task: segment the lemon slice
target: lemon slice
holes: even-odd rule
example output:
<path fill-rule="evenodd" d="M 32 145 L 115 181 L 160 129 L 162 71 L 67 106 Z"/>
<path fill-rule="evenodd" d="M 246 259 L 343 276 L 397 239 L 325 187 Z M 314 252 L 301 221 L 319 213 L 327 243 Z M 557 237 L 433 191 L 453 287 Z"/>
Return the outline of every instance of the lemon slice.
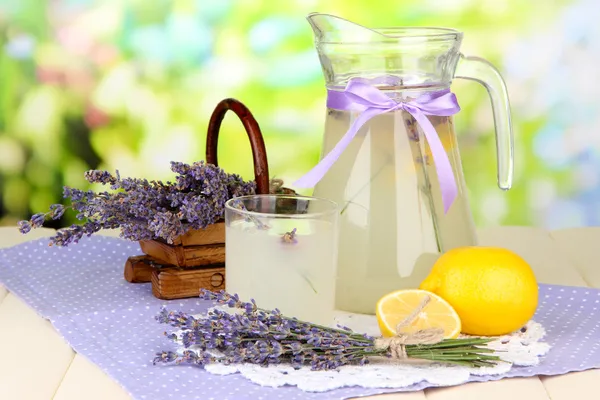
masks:
<path fill-rule="evenodd" d="M 407 325 L 401 329 L 401 333 L 412 333 L 418 330 L 432 328 L 444 328 L 444 338 L 455 338 L 461 333 L 461 322 L 459 316 L 450 304 L 437 295 L 426 290 L 412 289 L 395 291 L 386 295 L 379 300 L 376 307 L 376 315 L 381 332 L 384 337 L 391 337 L 397 334 L 396 329 L 397 325 L 408 317 L 426 302 L 421 311 L 417 313 L 414 319 Z"/>

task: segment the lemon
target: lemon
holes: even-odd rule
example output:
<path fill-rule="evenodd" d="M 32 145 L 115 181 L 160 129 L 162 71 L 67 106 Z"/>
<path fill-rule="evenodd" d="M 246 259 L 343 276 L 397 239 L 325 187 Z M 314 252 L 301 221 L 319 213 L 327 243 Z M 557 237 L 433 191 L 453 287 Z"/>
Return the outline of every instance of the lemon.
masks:
<path fill-rule="evenodd" d="M 396 329 L 397 325 L 404 320 L 416 309 L 420 306 L 426 297 L 428 297 L 428 301 L 422 309 L 416 316 L 409 325 L 405 326 L 401 331 L 404 333 L 412 333 L 418 330 L 430 328 L 444 328 L 444 338 L 455 338 L 460 334 L 461 328 L 461 322 L 459 317 L 450 304 L 440 297 L 433 293 L 424 290 L 414 289 L 406 289 L 392 292 L 382 297 L 378 302 L 376 308 L 376 315 L 381 332 L 384 337 L 391 337 L 397 334 Z"/>
<path fill-rule="evenodd" d="M 534 274 L 529 264 L 521 257 L 507 248 L 483 247 L 464 247 L 453 249 L 443 254 L 434 265 L 430 273 L 420 285 L 420 289 L 431 291 L 446 300 L 458 314 L 461 320 L 463 333 L 481 336 L 496 336 L 510 333 L 522 327 L 535 313 L 538 303 L 538 285 Z"/>

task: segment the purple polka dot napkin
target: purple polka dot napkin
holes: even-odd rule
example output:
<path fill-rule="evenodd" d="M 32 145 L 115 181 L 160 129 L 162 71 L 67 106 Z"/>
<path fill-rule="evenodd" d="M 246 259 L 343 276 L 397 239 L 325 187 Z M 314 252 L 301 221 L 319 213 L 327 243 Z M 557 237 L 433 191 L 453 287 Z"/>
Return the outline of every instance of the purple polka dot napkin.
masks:
<path fill-rule="evenodd" d="M 153 366 L 152 360 L 156 352 L 172 349 L 174 345 L 162 335 L 166 327 L 153 320 L 162 306 L 190 313 L 201 313 L 211 304 L 195 299 L 164 301 L 153 297 L 150 284 L 130 284 L 123 279 L 124 264 L 128 256 L 141 254 L 138 244 L 116 238 L 97 236 L 84 239 L 78 244 L 64 248 L 48 247 L 48 239 L 41 239 L 0 250 L 0 282 L 43 317 L 51 321 L 56 329 L 74 349 L 97 365 L 116 381 L 135 399 L 251 399 L 256 400 L 293 399 L 342 399 L 391 392 L 420 390 L 433 385 L 422 383 L 401 389 L 367 389 L 358 387 L 339 389 L 321 393 L 303 392 L 295 387 L 267 388 L 252 383 L 238 375 L 221 376 L 213 375 L 193 366 Z M 508 373 L 498 376 L 472 376 L 470 381 L 482 381 L 539 375 L 553 375 L 600 367 L 600 290 L 552 285 L 540 285 L 540 304 L 534 319 L 545 327 L 547 335 L 543 340 L 553 347 L 539 365 L 532 367 L 513 367 Z"/>

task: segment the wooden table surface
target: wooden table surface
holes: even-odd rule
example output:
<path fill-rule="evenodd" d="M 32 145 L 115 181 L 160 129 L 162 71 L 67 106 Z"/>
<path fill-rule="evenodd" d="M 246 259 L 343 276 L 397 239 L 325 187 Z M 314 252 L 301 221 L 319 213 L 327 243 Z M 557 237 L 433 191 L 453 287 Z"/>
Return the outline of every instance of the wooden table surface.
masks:
<path fill-rule="evenodd" d="M 66 342 L 61 338 L 48 321 L 41 318 L 23 302 L 0 285 L 0 400 L 123 400 L 131 398 L 117 383 L 84 357 L 74 352 Z M 600 228 L 580 228 L 548 232 L 541 229 L 525 227 L 503 227 L 479 231 L 480 244 L 502 246 L 517 252 L 531 264 L 539 282 L 544 283 L 600 288 Z M 420 392 L 391 394 L 370 397 L 385 400 L 482 400 L 518 399 L 535 400 L 573 400 L 600 399 L 600 370 L 591 370 L 553 377 L 515 378 L 483 383 L 473 383 L 448 388 L 428 389 Z M 0 228 L 0 247 L 9 247 L 25 241 L 51 235 L 52 231 L 48 229 L 36 230 L 25 236 L 18 233 L 15 227 Z"/>

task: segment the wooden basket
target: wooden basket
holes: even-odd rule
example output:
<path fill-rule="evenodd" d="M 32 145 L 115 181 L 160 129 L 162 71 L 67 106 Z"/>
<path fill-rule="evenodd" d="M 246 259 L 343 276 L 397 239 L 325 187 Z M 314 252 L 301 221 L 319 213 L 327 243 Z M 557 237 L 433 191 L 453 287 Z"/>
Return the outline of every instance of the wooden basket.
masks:
<path fill-rule="evenodd" d="M 225 288 L 225 227 L 222 220 L 203 229 L 191 231 L 181 236 L 171 244 L 158 240 L 144 240 L 139 242 L 144 255 L 130 257 L 126 262 L 124 276 L 127 281 L 133 283 L 142 283 L 151 282 L 154 296 L 163 299 L 173 299 L 198 296 L 201 288 L 212 290 L 220 290 Z M 259 125 L 247 107 L 237 100 L 229 98 L 218 103 L 210 118 L 207 132 L 206 155 L 206 162 L 218 166 L 217 150 L 220 127 L 227 111 L 231 110 L 239 117 L 249 138 L 252 150 L 257 194 L 268 194 L 270 187 L 268 165 L 265 145 Z"/>
<path fill-rule="evenodd" d="M 209 226 L 204 229 L 191 231 L 180 237 L 172 244 L 156 240 L 143 240 L 139 242 L 143 253 L 148 255 L 161 262 L 172 265 L 184 268 L 191 267 L 213 265 L 225 262 L 225 231 L 224 222 L 221 221 Z"/>

